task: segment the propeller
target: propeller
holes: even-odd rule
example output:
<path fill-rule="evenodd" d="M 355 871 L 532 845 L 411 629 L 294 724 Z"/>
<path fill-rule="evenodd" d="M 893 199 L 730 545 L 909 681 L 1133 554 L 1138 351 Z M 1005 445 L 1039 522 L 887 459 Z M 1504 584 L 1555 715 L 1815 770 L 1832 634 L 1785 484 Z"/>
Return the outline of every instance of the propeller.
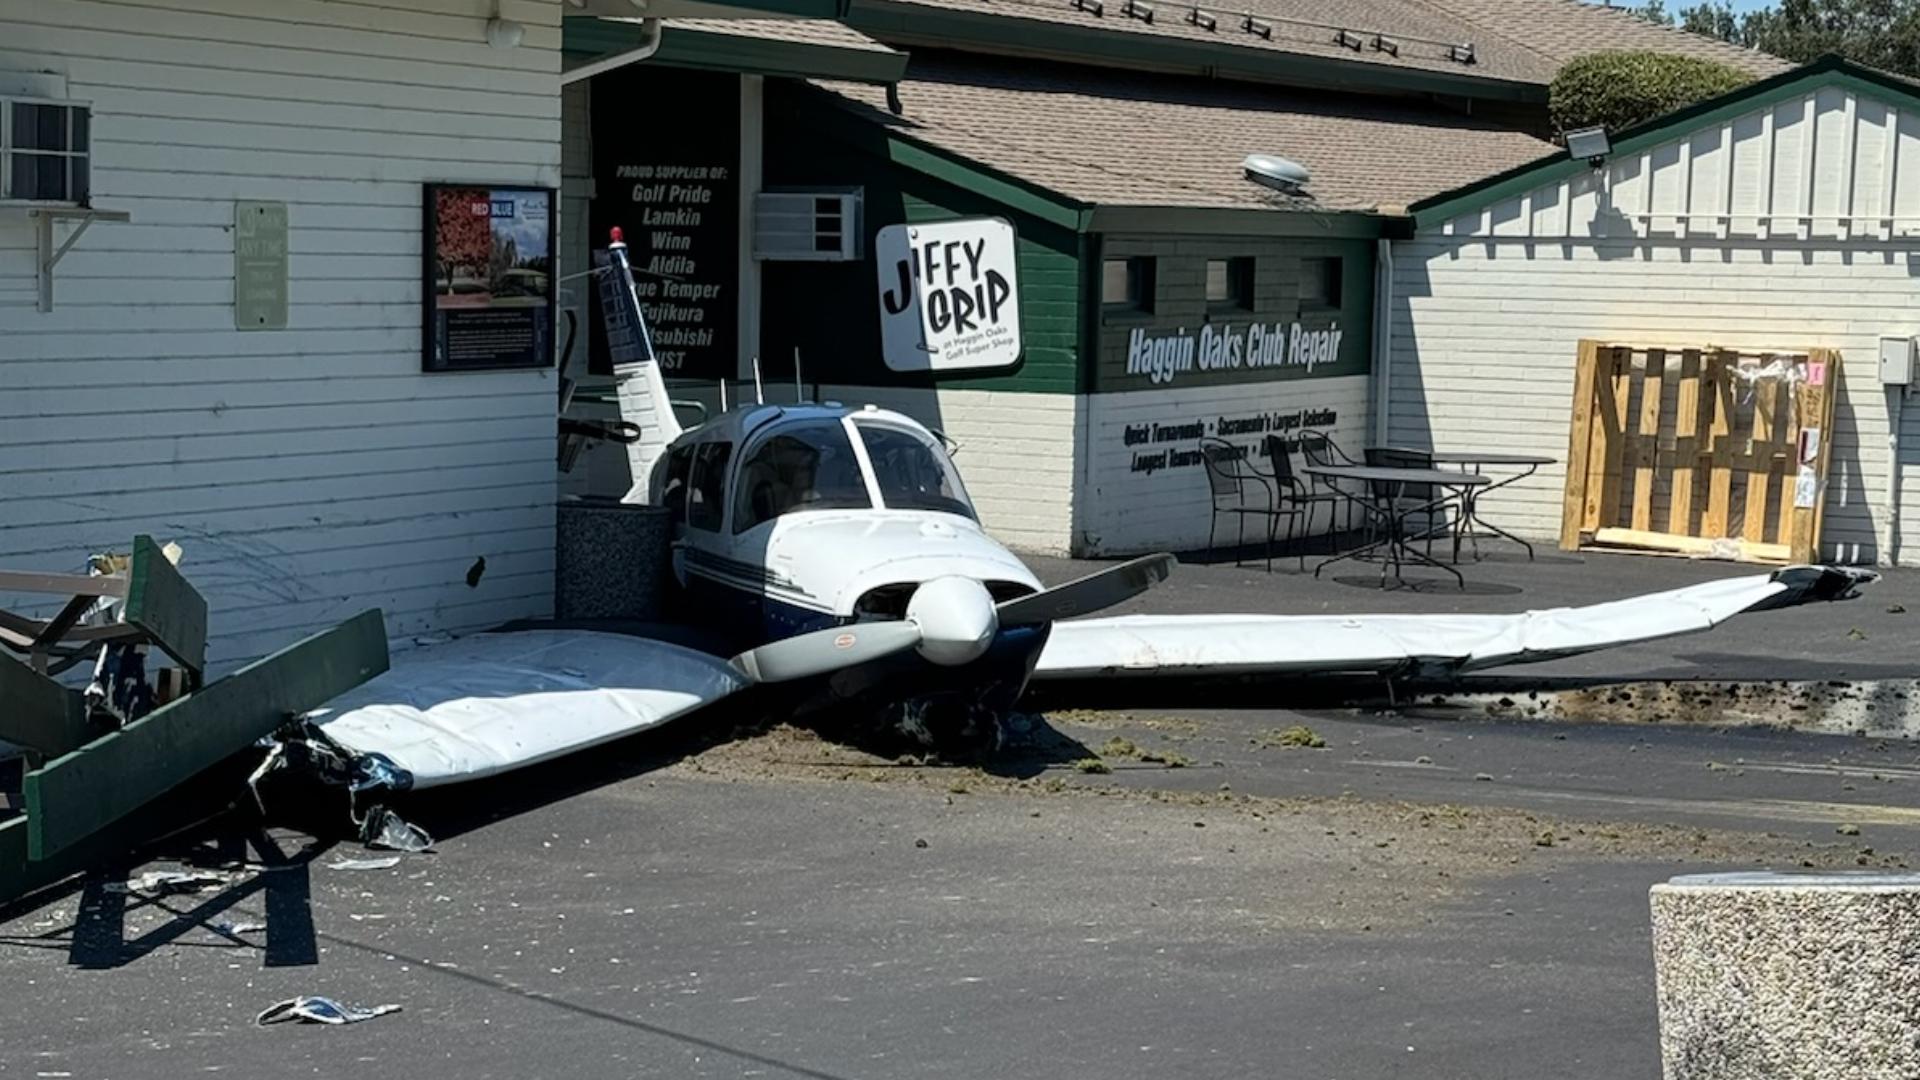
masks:
<path fill-rule="evenodd" d="M 1168 577 L 1175 562 L 1173 555 L 1163 553 L 1142 557 L 1052 588 L 1001 603 L 997 609 L 999 623 L 1006 625 L 1047 623 L 1100 610 L 1128 600 Z"/>
<path fill-rule="evenodd" d="M 956 667 L 976 659 L 988 650 L 1002 625 L 1036 625 L 1097 611 L 1132 598 L 1169 576 L 1174 560 L 1170 554 L 1146 556 L 1055 587 L 995 605 L 983 582 L 955 575 L 929 579 L 914 590 L 903 619 L 853 623 L 781 639 L 741 653 L 732 659 L 732 665 L 755 683 L 774 683 L 826 674 L 917 648 L 929 662 Z"/>

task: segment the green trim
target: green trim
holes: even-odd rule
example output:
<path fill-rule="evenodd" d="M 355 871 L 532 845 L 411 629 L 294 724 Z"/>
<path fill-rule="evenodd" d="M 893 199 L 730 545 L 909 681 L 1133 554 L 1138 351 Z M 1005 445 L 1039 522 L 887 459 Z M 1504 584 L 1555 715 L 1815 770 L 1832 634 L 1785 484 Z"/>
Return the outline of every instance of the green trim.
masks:
<path fill-rule="evenodd" d="M 1539 104 L 1547 100 L 1545 85 L 1472 74 L 1464 67 L 1460 73 L 1394 67 L 1384 64 L 1287 52 L 1281 49 L 1191 40 L 1172 36 L 1106 28 L 1090 15 L 1086 26 L 1025 18 L 1001 12 L 964 11 L 881 0 L 856 0 L 845 20 L 848 25 L 885 41 L 948 48 L 960 43 L 988 46 L 995 54 L 1037 56 L 1140 70 L 1177 72 L 1236 80 L 1369 93 L 1414 93 Z"/>
<path fill-rule="evenodd" d="M 662 35 L 659 48 L 645 63 L 669 67 L 764 75 L 835 79 L 884 85 L 896 84 L 906 73 L 908 54 L 894 50 L 856 49 L 816 43 L 759 38 L 743 35 L 668 26 Z M 640 48 L 644 40 L 637 24 L 603 19 L 567 19 L 564 29 L 563 49 L 577 66 Z"/>
<path fill-rule="evenodd" d="M 975 193 L 1046 222 L 1076 231 L 1083 231 L 1092 206 L 984 164 L 902 134 L 885 123 L 856 115 L 838 103 L 837 95 L 811 119 L 815 131 L 857 148 L 870 150 L 875 133 L 885 138 L 885 156 L 891 163 Z"/>
<path fill-rule="evenodd" d="M 1259 236 L 1346 239 L 1373 239 L 1382 235 L 1394 219 L 1364 212 L 1339 212 L 1269 208 L 1207 208 L 1172 206 L 1099 206 L 1092 211 L 1085 226 L 1088 230 L 1103 233 Z"/>
<path fill-rule="evenodd" d="M 1809 64 L 1669 114 L 1615 136 L 1611 156 L 1636 154 L 1696 129 L 1725 122 L 1788 99 L 1833 86 L 1910 108 L 1920 106 L 1920 87 L 1830 54 Z M 1590 168 L 1583 160 L 1572 160 L 1564 149 L 1547 156 L 1412 204 L 1409 208 L 1415 229 L 1423 229 L 1572 176 Z"/>
<path fill-rule="evenodd" d="M 310 636 L 26 774 L 24 786 L 29 859 L 42 861 L 126 819 L 156 799 L 276 730 L 292 715 L 310 710 L 388 669 L 384 621 L 379 609 L 371 609 L 329 630 Z"/>

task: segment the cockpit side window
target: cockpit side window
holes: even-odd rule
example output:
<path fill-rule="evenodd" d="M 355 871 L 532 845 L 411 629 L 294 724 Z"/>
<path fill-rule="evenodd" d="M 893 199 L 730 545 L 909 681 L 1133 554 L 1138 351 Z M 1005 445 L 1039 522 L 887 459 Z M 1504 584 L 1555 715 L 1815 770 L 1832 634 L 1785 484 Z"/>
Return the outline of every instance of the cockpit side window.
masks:
<path fill-rule="evenodd" d="M 752 446 L 742 464 L 736 490 L 733 531 L 738 534 L 783 514 L 805 510 L 871 508 L 871 499 L 857 459 L 842 424 L 836 419 L 783 425 Z"/>
<path fill-rule="evenodd" d="M 660 478 L 661 504 L 669 510 L 673 526 L 684 526 L 687 522 L 689 488 L 688 484 L 695 447 L 682 444 L 669 451 L 659 474 Z"/>
<path fill-rule="evenodd" d="M 727 470 L 733 447 L 728 442 L 710 442 L 699 445 L 692 470 L 687 501 L 687 522 L 690 527 L 708 531 L 721 529 L 724 513 Z"/>
<path fill-rule="evenodd" d="M 890 509 L 913 509 L 939 511 L 974 518 L 975 514 L 957 472 L 944 450 L 922 431 L 893 422 L 856 418 L 854 422 L 864 442 L 884 506 Z"/>

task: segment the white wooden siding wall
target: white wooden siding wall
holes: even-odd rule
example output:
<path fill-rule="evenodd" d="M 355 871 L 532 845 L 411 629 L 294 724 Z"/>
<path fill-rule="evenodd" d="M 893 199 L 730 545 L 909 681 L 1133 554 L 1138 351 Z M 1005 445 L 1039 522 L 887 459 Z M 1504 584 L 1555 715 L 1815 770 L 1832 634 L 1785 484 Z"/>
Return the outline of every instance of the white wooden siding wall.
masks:
<path fill-rule="evenodd" d="M 1529 450 L 1565 459 L 1576 343 L 1583 337 L 1646 344 L 1840 350 L 1847 366 L 1836 427 L 1825 541 L 1828 557 L 1882 559 L 1887 540 L 1888 402 L 1877 380 L 1878 338 L 1920 334 L 1920 116 L 1829 86 L 1609 163 L 1604 177 L 1584 171 L 1396 245 L 1389 428 L 1391 441 L 1451 448 Z M 1556 467 L 1486 503 L 1489 519 L 1529 536 L 1547 538 L 1558 533 L 1563 472 Z M 1920 409 L 1903 422 L 1903 456 L 1910 466 L 1920 446 Z M 1902 501 L 1902 534 L 1920 527 L 1920 493 L 1906 488 Z"/>
<path fill-rule="evenodd" d="M 570 274 L 590 267 L 589 207 L 593 194 L 590 129 L 591 119 L 591 79 L 584 79 L 565 85 L 562 96 L 562 184 L 560 260 Z M 609 380 L 588 378 L 590 296 L 597 286 L 595 278 L 580 278 L 559 285 L 561 306 L 575 314 L 579 328 L 572 353 L 569 375 L 600 390 L 610 385 Z M 597 464 L 624 458 L 618 448 L 597 444 L 583 450 L 572 471 L 561 476 L 562 493 L 582 496 L 599 493 L 593 484 Z M 582 407 L 572 410 L 574 415 L 617 418 L 617 410 Z M 609 492 L 616 497 L 625 492 L 625 487 Z M 564 321 L 559 331 L 561 343 L 565 340 Z"/>
<path fill-rule="evenodd" d="M 35 310 L 31 229 L 21 217 L 0 217 L 0 566 L 76 571 L 88 551 L 125 548 L 137 531 L 182 543 L 188 575 L 210 600 L 211 661 L 222 670 L 373 605 L 384 607 L 392 635 L 468 630 L 551 610 L 554 396 L 550 372 L 420 375 L 421 182 L 440 180 L 559 184 L 561 0 L 505 0 L 503 14 L 527 26 L 521 48 L 490 49 L 483 34 L 494 0 L 0 0 L 0 69 L 62 72 L 74 98 L 93 102 L 95 205 L 132 213 L 132 224 L 95 224 L 58 266 L 56 310 Z M 290 325 L 283 331 L 237 333 L 232 326 L 233 200 L 284 200 L 290 206 Z M 479 556 L 488 562 L 477 588 L 464 579 Z"/>

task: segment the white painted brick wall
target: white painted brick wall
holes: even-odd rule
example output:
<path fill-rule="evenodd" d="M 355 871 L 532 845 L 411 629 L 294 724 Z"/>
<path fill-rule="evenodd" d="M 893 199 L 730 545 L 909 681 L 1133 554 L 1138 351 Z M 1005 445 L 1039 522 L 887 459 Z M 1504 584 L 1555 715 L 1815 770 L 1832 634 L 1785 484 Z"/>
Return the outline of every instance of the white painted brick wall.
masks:
<path fill-rule="evenodd" d="M 1147 473 L 1132 471 L 1136 452 L 1156 452 L 1168 445 L 1193 450 L 1192 443 L 1125 446 L 1124 433 L 1127 425 L 1207 422 L 1210 434 L 1219 418 L 1236 419 L 1266 413 L 1290 416 L 1304 410 L 1334 410 L 1336 423 L 1319 428 L 1358 458 L 1367 432 L 1368 376 L 1349 376 L 1091 395 L 1086 401 L 1088 439 L 1077 525 L 1078 547 L 1086 554 L 1115 555 L 1161 550 L 1193 550 L 1206 546 L 1213 502 L 1204 468 L 1198 465 Z M 1268 468 L 1258 455 L 1259 435 L 1236 435 L 1227 440 L 1250 448 L 1262 471 Z M 1221 536 L 1230 541 L 1236 528 L 1235 515 L 1220 515 Z M 1314 531 L 1324 531 L 1328 516 L 1323 508 Z M 1259 526 L 1249 519 L 1249 535 L 1257 535 Z"/>

